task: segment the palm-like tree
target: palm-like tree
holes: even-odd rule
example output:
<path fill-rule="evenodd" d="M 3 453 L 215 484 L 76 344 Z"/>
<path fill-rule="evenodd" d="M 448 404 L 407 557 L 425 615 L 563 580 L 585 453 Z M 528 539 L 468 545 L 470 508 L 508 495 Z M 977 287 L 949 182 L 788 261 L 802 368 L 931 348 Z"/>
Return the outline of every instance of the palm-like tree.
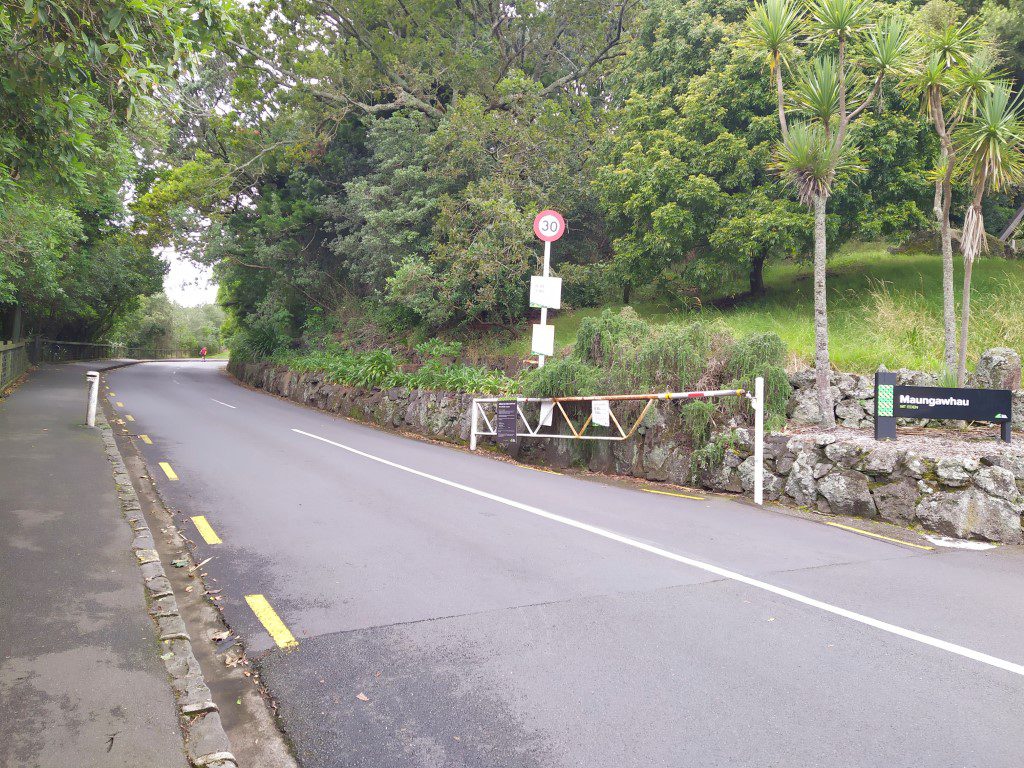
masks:
<path fill-rule="evenodd" d="M 977 96 L 990 86 L 991 68 L 986 57 L 981 54 L 978 22 L 970 19 L 961 23 L 947 17 L 940 21 L 933 21 L 923 29 L 919 43 L 923 61 L 904 79 L 907 90 L 920 96 L 923 110 L 931 122 L 940 141 L 940 154 L 932 177 L 935 185 L 933 212 L 939 227 L 943 272 L 944 363 L 947 371 L 952 372 L 956 364 L 956 319 L 950 210 L 952 193 L 952 176 L 956 161 L 952 136 L 960 121 L 974 110 Z M 933 9 L 925 9 L 920 13 L 923 19 L 934 18 Z"/>
<path fill-rule="evenodd" d="M 1024 101 L 1019 94 L 1015 97 L 1008 82 L 999 82 L 981 95 L 977 102 L 974 117 L 962 126 L 956 137 L 955 146 L 962 157 L 971 181 L 973 195 L 965 216 L 961 240 L 961 249 L 964 261 L 964 276 L 960 338 L 957 378 L 958 386 L 963 386 L 966 376 L 966 365 L 970 311 L 970 294 L 973 263 L 977 255 L 987 247 L 982 209 L 982 201 L 987 190 L 997 191 L 1024 182 Z"/>
<path fill-rule="evenodd" d="M 912 52 L 908 27 L 894 18 L 877 25 L 872 21 L 870 0 L 783 0 L 759 0 L 750 10 L 741 44 L 765 58 L 776 86 L 781 139 L 775 154 L 774 168 L 793 184 L 802 202 L 814 210 L 814 294 L 816 386 L 822 426 L 829 428 L 836 426 L 831 394 L 826 283 L 826 207 L 837 173 L 851 164 L 848 132 L 851 124 L 879 94 L 885 75 L 905 69 Z M 811 46 L 835 43 L 836 57 L 823 56 L 800 68 L 792 101 L 806 120 L 789 126 L 786 111 L 786 97 L 782 70 L 801 43 Z M 860 76 L 852 74 L 864 68 L 874 70 L 873 86 L 865 95 Z M 852 46 L 861 52 L 855 61 L 851 55 Z M 850 108 L 851 100 L 859 106 Z"/>

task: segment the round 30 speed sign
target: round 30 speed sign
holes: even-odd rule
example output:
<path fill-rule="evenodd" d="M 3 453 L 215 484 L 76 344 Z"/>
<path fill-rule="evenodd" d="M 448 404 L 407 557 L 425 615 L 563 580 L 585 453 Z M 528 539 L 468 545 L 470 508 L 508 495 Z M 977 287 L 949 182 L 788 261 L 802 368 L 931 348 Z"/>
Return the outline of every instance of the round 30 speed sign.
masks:
<path fill-rule="evenodd" d="M 556 211 L 548 209 L 537 214 L 533 226 L 535 234 L 540 240 L 547 242 L 553 242 L 559 239 L 565 233 L 565 223 L 562 215 Z"/>

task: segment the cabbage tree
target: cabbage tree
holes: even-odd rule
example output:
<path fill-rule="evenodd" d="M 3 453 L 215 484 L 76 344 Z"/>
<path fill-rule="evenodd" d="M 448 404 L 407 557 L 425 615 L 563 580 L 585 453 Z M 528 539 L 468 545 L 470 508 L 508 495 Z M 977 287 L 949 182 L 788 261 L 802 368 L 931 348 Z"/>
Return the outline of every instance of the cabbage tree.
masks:
<path fill-rule="evenodd" d="M 965 215 L 961 239 L 961 247 L 964 263 L 964 277 L 957 380 L 958 386 L 963 386 L 965 381 L 970 308 L 970 294 L 973 263 L 978 253 L 987 248 L 982 208 L 983 196 L 989 191 L 1000 191 L 1008 187 L 1024 183 L 1024 101 L 1020 94 L 1014 95 L 1010 83 L 1000 82 L 981 95 L 973 118 L 962 126 L 955 138 L 955 147 L 963 159 L 972 187 L 972 198 Z"/>
<path fill-rule="evenodd" d="M 831 394 L 826 283 L 826 208 L 838 172 L 854 165 L 849 129 L 879 94 L 885 76 L 906 71 L 913 51 L 908 26 L 896 17 L 878 22 L 868 0 L 759 0 L 748 14 L 743 45 L 765 60 L 776 91 L 781 138 L 776 150 L 775 169 L 794 186 L 801 201 L 814 211 L 814 311 L 816 384 L 822 426 L 829 428 L 836 426 Z M 784 69 L 796 78 L 790 94 L 786 91 Z M 824 50 L 834 51 L 834 55 L 820 55 L 807 61 L 807 54 Z M 798 112 L 800 119 L 791 124 L 787 110 Z"/>
<path fill-rule="evenodd" d="M 952 179 L 956 158 L 953 135 L 961 121 L 974 113 L 978 97 L 991 86 L 991 61 L 982 48 L 979 33 L 979 25 L 975 19 L 961 21 L 949 11 L 960 13 L 958 8 L 939 2 L 931 2 L 920 10 L 917 19 L 920 30 L 920 62 L 906 79 L 905 86 L 909 93 L 920 97 L 923 111 L 931 123 L 940 141 L 940 153 L 933 176 L 935 187 L 933 210 L 939 229 L 943 269 L 944 364 L 948 372 L 954 371 L 957 363 L 956 317 L 950 213 L 952 193 Z"/>

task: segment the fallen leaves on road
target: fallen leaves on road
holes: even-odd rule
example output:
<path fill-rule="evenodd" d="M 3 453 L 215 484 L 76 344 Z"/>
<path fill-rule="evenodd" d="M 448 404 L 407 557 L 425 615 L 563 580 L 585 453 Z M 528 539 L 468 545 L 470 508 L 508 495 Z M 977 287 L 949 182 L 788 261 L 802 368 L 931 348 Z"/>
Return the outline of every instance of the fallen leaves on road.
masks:
<path fill-rule="evenodd" d="M 369 698 L 365 693 L 361 692 L 355 697 L 359 700 L 364 702 L 368 702 Z"/>
<path fill-rule="evenodd" d="M 185 568 L 188 564 L 188 560 L 184 558 L 172 561 L 172 565 L 176 568 Z"/>

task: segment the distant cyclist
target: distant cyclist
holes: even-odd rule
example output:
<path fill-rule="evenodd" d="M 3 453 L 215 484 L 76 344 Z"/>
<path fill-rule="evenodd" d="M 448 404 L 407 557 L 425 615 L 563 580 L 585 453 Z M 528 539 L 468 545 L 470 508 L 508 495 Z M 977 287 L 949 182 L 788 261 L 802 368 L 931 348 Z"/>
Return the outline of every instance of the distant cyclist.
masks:
<path fill-rule="evenodd" d="M 200 353 L 203 361 L 205 362 L 207 355 L 207 347 L 203 346 L 205 347 L 202 347 Z"/>

